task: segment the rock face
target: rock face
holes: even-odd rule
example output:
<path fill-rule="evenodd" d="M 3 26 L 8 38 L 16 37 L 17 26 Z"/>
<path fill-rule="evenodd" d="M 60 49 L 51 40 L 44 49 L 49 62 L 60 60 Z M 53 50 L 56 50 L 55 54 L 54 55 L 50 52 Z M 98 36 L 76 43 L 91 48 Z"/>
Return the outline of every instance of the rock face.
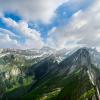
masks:
<path fill-rule="evenodd" d="M 15 66 L 14 66 L 11 71 L 11 73 L 10 71 L 11 76 L 17 76 L 21 74 L 21 70 Z"/>
<path fill-rule="evenodd" d="M 100 53 L 93 49 L 87 48 L 81 48 L 73 52 L 67 51 L 65 49 L 60 51 L 57 51 L 50 49 L 48 54 L 48 49 L 46 46 L 44 49 L 38 50 L 32 50 L 24 51 L 14 50 L 12 51 L 8 50 L 2 51 L 3 53 L 3 57 L 1 54 L 0 63 L 2 64 L 0 68 L 1 68 L 0 73 L 0 77 L 2 77 L 2 81 L 0 81 L 1 83 L 5 83 L 3 85 L 8 91 L 12 89 L 13 91 L 10 93 L 5 90 L 4 93 L 6 93 L 7 98 L 3 98 L 4 100 L 8 99 L 9 100 L 14 99 L 17 97 L 21 100 L 38 100 L 66 100 L 100 100 Z M 59 89 L 60 91 L 57 90 Z"/>

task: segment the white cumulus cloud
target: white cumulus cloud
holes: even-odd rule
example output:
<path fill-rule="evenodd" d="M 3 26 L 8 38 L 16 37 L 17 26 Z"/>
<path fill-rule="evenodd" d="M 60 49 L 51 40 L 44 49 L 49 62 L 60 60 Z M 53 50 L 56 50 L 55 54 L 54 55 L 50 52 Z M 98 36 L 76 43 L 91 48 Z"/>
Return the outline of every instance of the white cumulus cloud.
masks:
<path fill-rule="evenodd" d="M 83 11 L 84 10 L 80 10 L 72 16 L 69 23 L 64 26 L 60 27 L 61 28 L 56 28 L 48 34 L 48 38 L 47 40 L 48 44 L 50 44 L 55 47 L 62 48 L 62 47 L 71 48 L 82 46 L 91 47 L 95 47 L 100 48 L 100 1 L 98 0 L 96 0 L 89 8 Z"/>
<path fill-rule="evenodd" d="M 55 17 L 55 11 L 59 6 L 65 2 L 69 1 L 67 0 L 4 0 L 0 1 L 0 10 L 3 11 L 13 11 L 20 14 L 21 15 L 22 15 L 25 20 L 40 20 L 46 23 L 50 22 L 51 19 L 54 15 Z"/>
<path fill-rule="evenodd" d="M 43 41 L 41 37 L 41 34 L 34 29 L 29 28 L 27 22 L 23 21 L 21 21 L 18 23 L 13 20 L 12 19 L 3 17 L 2 19 L 3 21 L 6 25 L 14 30 L 20 34 L 19 38 L 21 39 L 20 35 L 21 37 L 22 35 L 24 39 L 25 37 L 26 42 L 25 40 L 25 43 L 21 44 L 20 43 L 18 44 L 20 48 L 24 48 L 22 49 L 29 48 L 41 48 L 43 45 Z M 18 38 L 18 36 L 16 36 L 15 33 L 9 31 L 4 29 L 0 29 L 0 30 L 3 34 L 4 36 L 6 34 L 10 36 L 10 35 L 14 37 L 15 36 Z M 17 39 L 16 41 L 18 41 Z"/>

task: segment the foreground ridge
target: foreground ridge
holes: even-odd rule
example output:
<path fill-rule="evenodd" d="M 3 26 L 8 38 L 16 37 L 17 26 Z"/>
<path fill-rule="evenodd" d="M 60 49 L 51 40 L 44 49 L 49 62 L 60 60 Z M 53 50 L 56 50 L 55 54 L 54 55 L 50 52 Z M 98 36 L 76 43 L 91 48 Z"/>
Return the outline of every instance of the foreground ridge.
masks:
<path fill-rule="evenodd" d="M 15 99 L 17 96 L 17 99 L 24 100 L 75 100 L 99 100 L 100 98 L 100 66 L 100 53 L 98 52 L 94 49 L 84 47 L 77 50 L 67 51 L 69 50 L 63 49 L 58 51 L 51 49 L 46 48 L 38 50 L 16 50 L 9 49 L 5 50 L 1 50 L 0 55 L 0 79 L 1 77 L 0 84 L 0 96 L 1 100 L 4 100 L 9 99 L 7 100 Z"/>

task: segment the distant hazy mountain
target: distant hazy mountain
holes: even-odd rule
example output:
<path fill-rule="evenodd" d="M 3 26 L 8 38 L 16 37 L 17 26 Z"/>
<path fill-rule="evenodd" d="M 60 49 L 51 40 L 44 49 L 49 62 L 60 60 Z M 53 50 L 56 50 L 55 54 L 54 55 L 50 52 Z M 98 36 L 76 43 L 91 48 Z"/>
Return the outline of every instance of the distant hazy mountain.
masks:
<path fill-rule="evenodd" d="M 86 48 L 82 48 L 73 50 L 69 50 L 63 49 L 58 51 L 48 47 L 43 47 L 45 48 L 39 49 L 24 50 L 10 49 L 1 49 L 0 52 L 0 100 L 13 100 L 17 99 L 24 100 L 100 100 L 100 54 L 96 49 Z"/>

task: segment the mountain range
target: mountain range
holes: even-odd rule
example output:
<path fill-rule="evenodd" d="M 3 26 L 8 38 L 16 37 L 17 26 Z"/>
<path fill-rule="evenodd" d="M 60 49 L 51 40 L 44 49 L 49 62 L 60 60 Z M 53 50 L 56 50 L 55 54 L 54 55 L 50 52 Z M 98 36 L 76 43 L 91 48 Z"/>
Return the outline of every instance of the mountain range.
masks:
<path fill-rule="evenodd" d="M 57 50 L 47 47 L 45 47 L 41 49 L 29 49 L 25 50 L 13 49 L 0 49 L 0 100 L 18 100 L 16 99 L 23 100 L 100 100 L 100 53 L 96 49 L 83 47 L 84 48 L 78 48 L 73 50 L 69 50 L 65 49 Z"/>

